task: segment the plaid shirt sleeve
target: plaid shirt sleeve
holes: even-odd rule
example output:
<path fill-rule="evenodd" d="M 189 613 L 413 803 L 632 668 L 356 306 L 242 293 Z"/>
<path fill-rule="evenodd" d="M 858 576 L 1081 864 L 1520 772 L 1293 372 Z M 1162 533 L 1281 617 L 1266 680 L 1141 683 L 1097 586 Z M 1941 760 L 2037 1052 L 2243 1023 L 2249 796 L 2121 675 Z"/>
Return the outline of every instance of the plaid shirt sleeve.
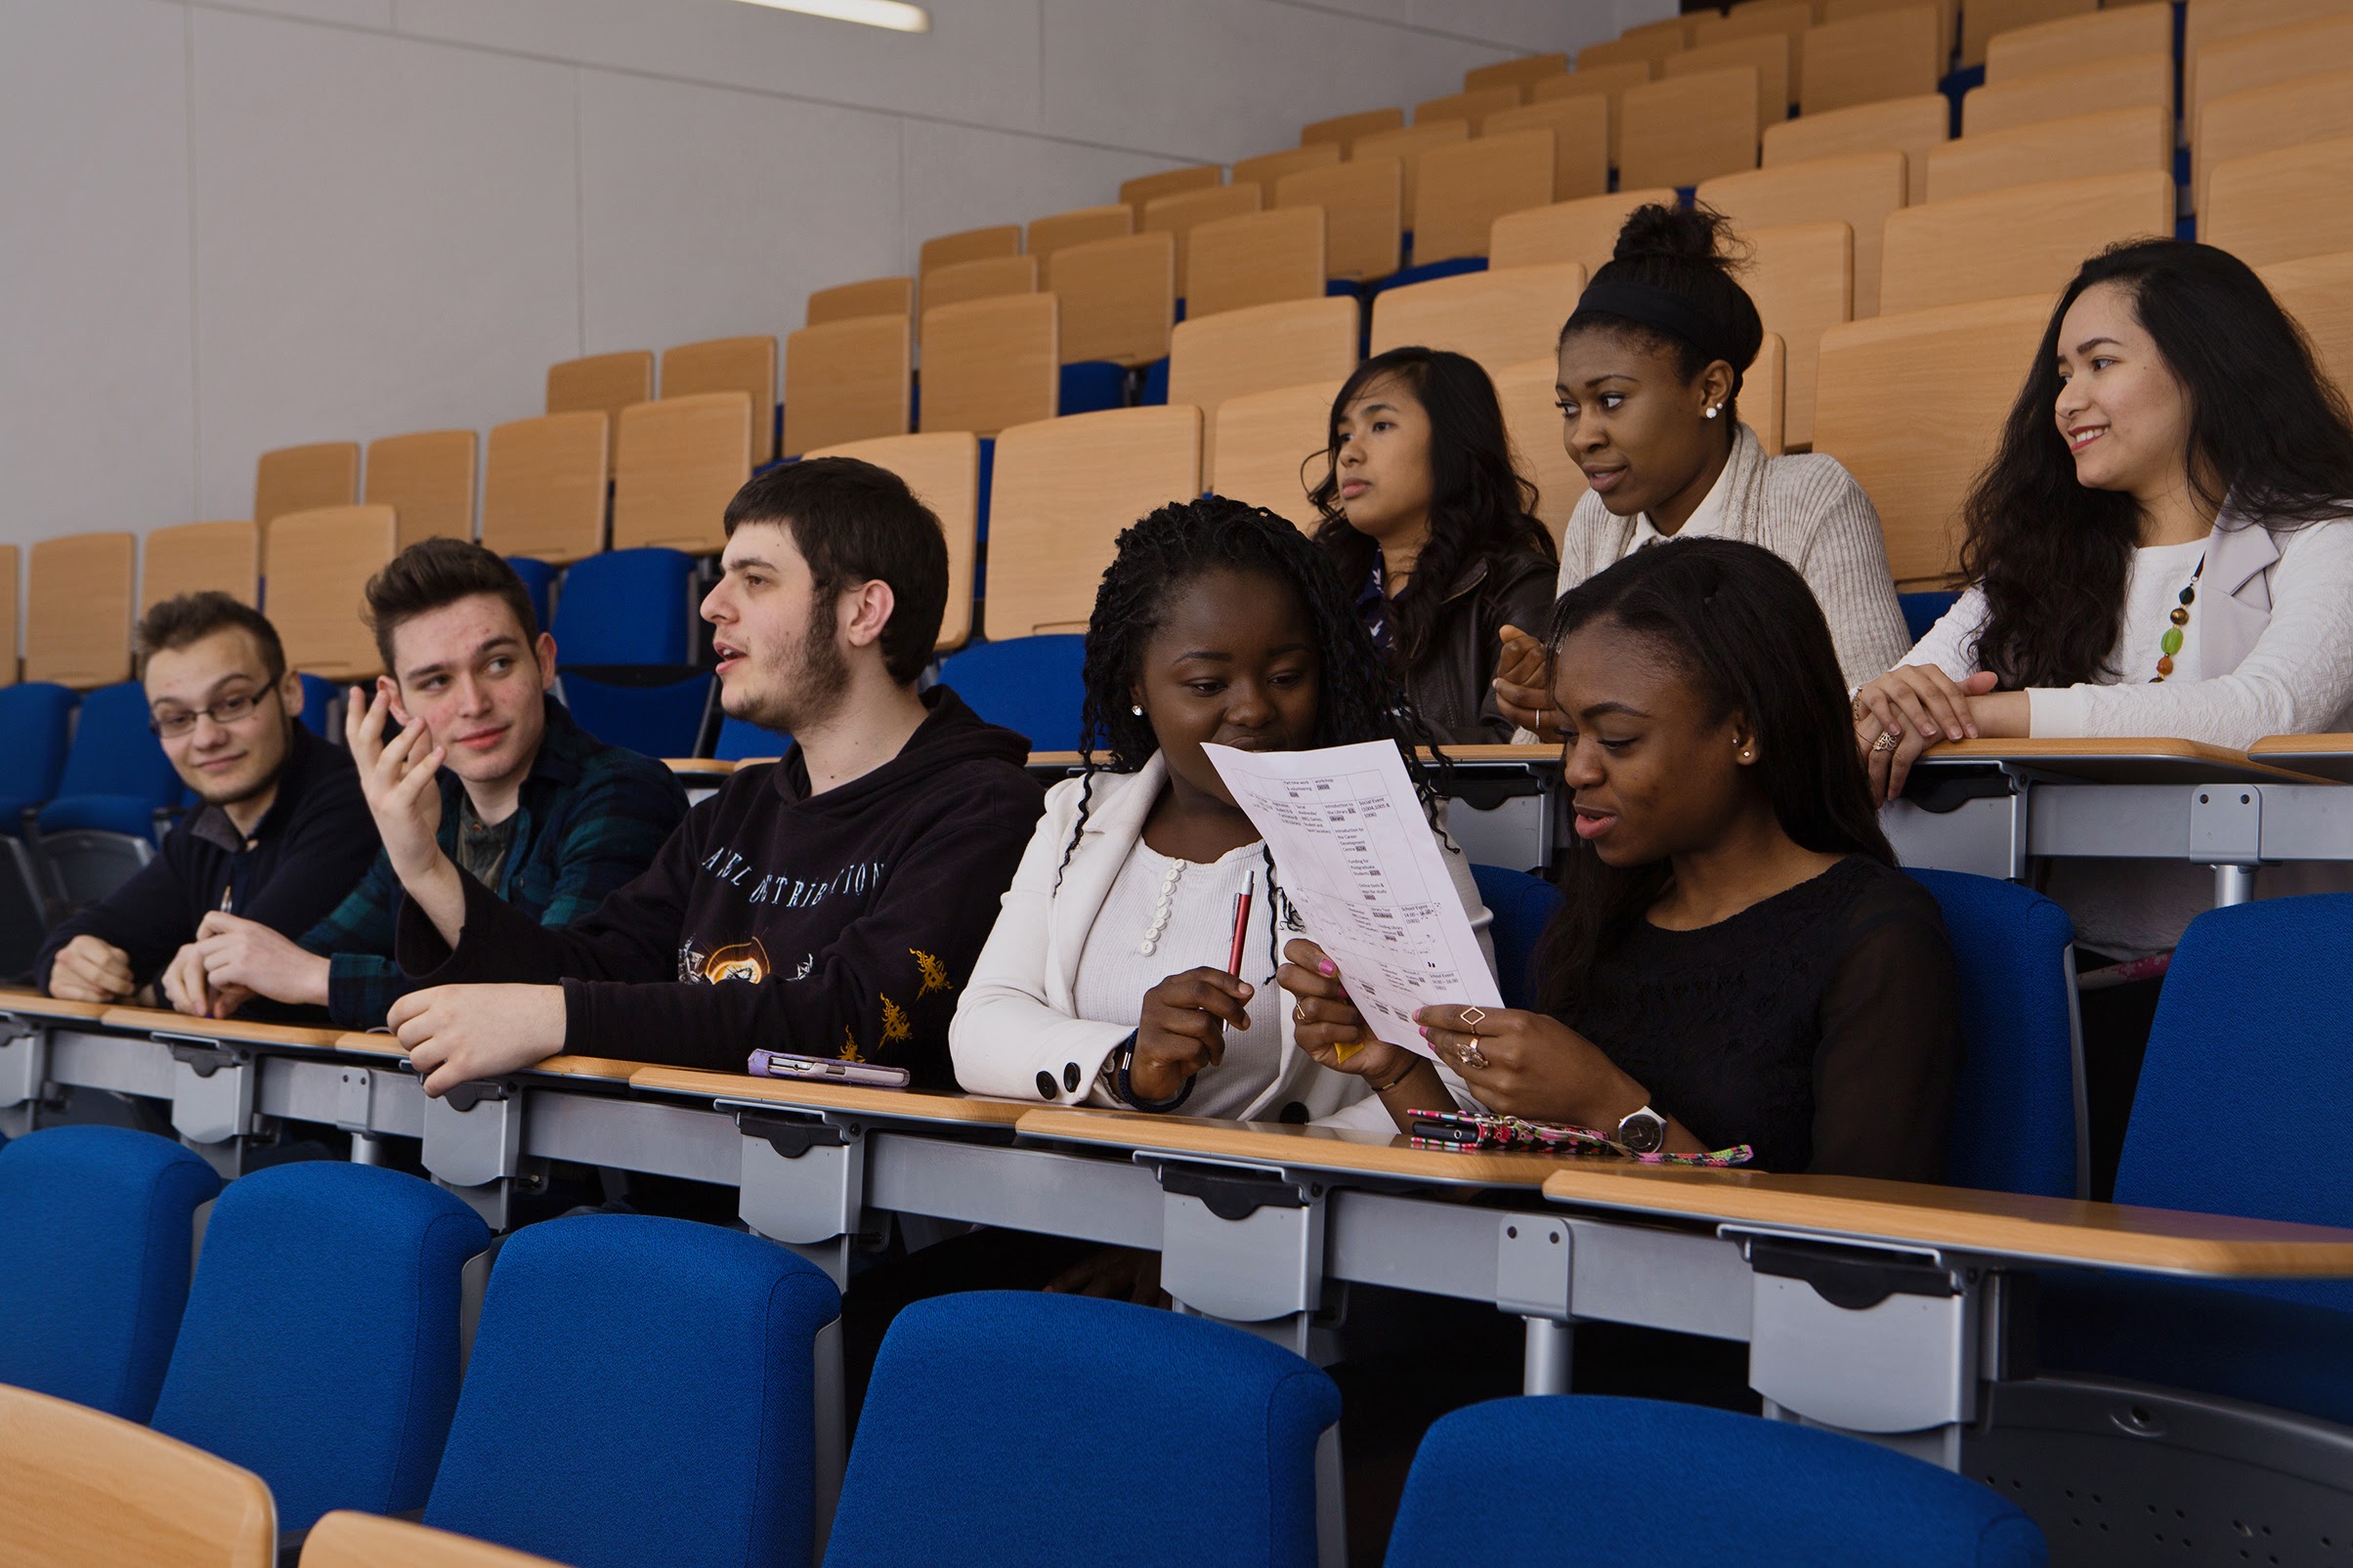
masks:
<path fill-rule="evenodd" d="M 358 1031 L 384 1024 L 389 1005 L 404 988 L 393 956 L 395 901 L 401 890 L 385 855 L 379 854 L 361 882 L 334 911 L 303 936 L 300 945 L 308 951 L 330 957 L 328 1015 L 337 1026 Z"/>
<path fill-rule="evenodd" d="M 611 892 L 642 874 L 685 817 L 687 805 L 682 786 L 663 764 L 633 752 L 609 747 L 588 758 L 562 821 L 541 833 L 535 857 L 549 875 L 525 898 L 511 885 L 507 896 L 550 927 L 568 926 L 595 910 Z"/>
<path fill-rule="evenodd" d="M 537 824 L 521 857 L 502 869 L 497 895 L 544 927 L 566 927 L 596 909 L 610 892 L 637 876 L 649 866 L 687 811 L 683 788 L 662 763 L 619 748 L 595 747 L 580 759 L 580 777 L 566 792 L 541 804 L 547 820 Z M 381 853 L 362 883 L 329 917 L 304 937 L 304 948 L 330 955 L 329 1014 L 338 1027 L 358 1030 L 381 1027 L 395 998 L 417 987 L 393 957 L 401 886 Z M 456 809 L 446 800 L 440 847 L 454 858 Z"/>

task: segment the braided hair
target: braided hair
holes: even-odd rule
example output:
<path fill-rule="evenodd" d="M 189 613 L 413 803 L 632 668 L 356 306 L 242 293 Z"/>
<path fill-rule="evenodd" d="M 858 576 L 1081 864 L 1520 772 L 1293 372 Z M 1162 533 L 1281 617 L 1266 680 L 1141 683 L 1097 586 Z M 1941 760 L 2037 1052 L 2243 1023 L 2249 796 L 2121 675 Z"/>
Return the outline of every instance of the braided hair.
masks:
<path fill-rule="evenodd" d="M 1317 747 L 1385 740 L 1396 745 L 1428 812 L 1434 813 L 1434 795 L 1414 746 L 1429 743 L 1428 732 L 1387 659 L 1378 652 L 1328 556 L 1293 524 L 1269 511 L 1213 494 L 1161 507 L 1118 535 L 1115 559 L 1101 579 L 1089 627 L 1083 667 L 1082 789 L 1079 813 L 1056 873 L 1056 887 L 1086 828 L 1095 773 L 1136 773 L 1157 752 L 1159 743 L 1148 717 L 1134 712 L 1131 691 L 1140 679 L 1143 651 L 1180 590 L 1204 574 L 1222 571 L 1256 574 L 1290 585 L 1305 608 L 1319 665 L 1317 709 L 1308 744 Z M 1271 853 L 1262 851 L 1276 923 L 1299 929 L 1298 915 L 1276 879 Z"/>

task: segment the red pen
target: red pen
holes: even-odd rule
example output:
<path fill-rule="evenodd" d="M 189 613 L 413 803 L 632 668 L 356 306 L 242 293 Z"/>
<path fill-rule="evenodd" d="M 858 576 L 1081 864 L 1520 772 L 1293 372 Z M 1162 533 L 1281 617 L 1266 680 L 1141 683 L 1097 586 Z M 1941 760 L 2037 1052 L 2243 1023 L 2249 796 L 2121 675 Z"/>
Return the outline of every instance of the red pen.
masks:
<path fill-rule="evenodd" d="M 1255 869 L 1245 889 L 1236 896 L 1234 920 L 1227 971 L 1230 977 L 1239 977 L 1251 908 L 1255 891 Z"/>

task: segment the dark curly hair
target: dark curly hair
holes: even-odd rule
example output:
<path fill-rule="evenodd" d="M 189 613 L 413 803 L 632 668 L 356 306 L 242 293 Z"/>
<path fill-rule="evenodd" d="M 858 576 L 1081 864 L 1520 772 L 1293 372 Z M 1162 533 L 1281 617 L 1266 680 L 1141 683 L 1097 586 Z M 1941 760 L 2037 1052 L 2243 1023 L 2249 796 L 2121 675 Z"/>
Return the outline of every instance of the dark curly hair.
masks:
<path fill-rule="evenodd" d="M 1632 211 L 1622 226 L 1610 260 L 1596 271 L 1590 284 L 1641 283 L 1680 297 L 1718 339 L 1712 349 L 1688 336 L 1600 310 L 1577 309 L 1563 325 L 1559 341 L 1590 328 L 1623 332 L 1675 353 L 1679 376 L 1688 385 L 1719 357 L 1733 370 L 1733 388 L 1723 408 L 1727 440 L 1738 417 L 1736 400 L 1742 376 L 1762 348 L 1764 329 L 1755 304 L 1733 275 L 1747 260 L 1727 217 L 1702 204 L 1686 210 L 1648 203 Z"/>
<path fill-rule="evenodd" d="M 1081 749 L 1084 768 L 1080 810 L 1056 874 L 1066 868 L 1085 830 L 1096 772 L 1134 773 L 1159 749 L 1149 719 L 1134 712 L 1130 693 L 1141 674 L 1142 652 L 1178 590 L 1204 574 L 1222 571 L 1262 575 L 1291 586 L 1306 609 L 1319 666 L 1317 711 L 1308 743 L 1312 748 L 1385 740 L 1396 745 L 1428 812 L 1435 813 L 1434 796 L 1414 747 L 1429 739 L 1405 690 L 1372 643 L 1348 591 L 1326 556 L 1291 523 L 1271 512 L 1219 495 L 1165 505 L 1119 534 L 1114 562 L 1103 573 L 1089 627 L 1084 659 Z M 1264 863 L 1279 922 L 1298 926 L 1269 854 Z"/>
<path fill-rule="evenodd" d="M 1368 359 L 1347 379 L 1331 405 L 1322 478 L 1307 495 L 1323 518 L 1313 537 L 1331 556 L 1345 584 L 1364 582 L 1379 550 L 1374 539 L 1350 526 L 1339 497 L 1340 422 L 1347 408 L 1383 378 L 1391 378 L 1410 392 L 1429 417 L 1432 492 L 1428 537 L 1408 584 L 1393 597 L 1391 615 L 1398 665 L 1408 671 L 1427 651 L 1445 590 L 1469 562 L 1523 547 L 1557 563 L 1554 540 L 1532 515 L 1539 501 L 1536 487 L 1518 471 L 1496 392 L 1485 370 L 1476 361 L 1457 353 L 1409 345 Z"/>
<path fill-rule="evenodd" d="M 2059 336 L 2066 314 L 2088 287 L 2113 281 L 2129 294 L 2135 317 L 2187 393 L 2190 414 L 2186 457 L 2192 494 L 2211 513 L 2229 496 L 2234 511 L 2281 532 L 2341 516 L 2353 489 L 2353 431 L 2344 398 L 2318 367 L 2303 332 L 2245 262 L 2209 245 L 2160 237 L 2118 244 L 2086 261 L 2059 299 L 1992 456 L 1966 499 L 1962 572 L 1984 589 L 1988 613 L 1978 637 L 1977 659 L 2007 690 L 2114 680 L 2106 666 L 2120 634 L 2126 579 L 2139 538 L 2139 508 L 2131 494 L 2082 487 L 2056 422 Z"/>

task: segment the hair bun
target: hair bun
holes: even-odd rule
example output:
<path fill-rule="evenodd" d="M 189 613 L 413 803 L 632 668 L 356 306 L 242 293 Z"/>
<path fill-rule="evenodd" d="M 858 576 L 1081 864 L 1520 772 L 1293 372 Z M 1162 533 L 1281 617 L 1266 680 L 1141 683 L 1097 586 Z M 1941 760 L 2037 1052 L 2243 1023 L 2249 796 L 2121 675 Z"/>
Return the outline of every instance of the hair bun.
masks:
<path fill-rule="evenodd" d="M 1646 257 L 1664 257 L 1731 269 L 1724 242 L 1732 224 L 1729 219 L 1704 206 L 1688 209 L 1652 203 L 1632 210 L 1620 231 L 1612 252 L 1615 261 Z"/>

